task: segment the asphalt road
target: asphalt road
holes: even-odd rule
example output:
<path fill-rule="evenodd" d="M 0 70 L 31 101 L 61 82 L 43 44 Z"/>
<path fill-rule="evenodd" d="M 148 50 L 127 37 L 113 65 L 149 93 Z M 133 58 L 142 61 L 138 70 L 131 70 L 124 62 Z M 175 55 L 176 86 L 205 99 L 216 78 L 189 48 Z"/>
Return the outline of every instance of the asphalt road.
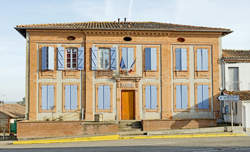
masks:
<path fill-rule="evenodd" d="M 195 152 L 215 152 L 219 151 L 232 152 L 245 152 L 250 151 L 250 137 L 219 137 L 215 138 L 201 138 L 167 139 L 159 139 L 127 140 L 107 141 L 85 142 L 69 143 L 47 144 L 20 145 L 6 145 L 0 144 L 0 152 L 64 152 L 68 151 L 77 152 L 95 152 L 99 151 L 104 152 L 125 152 L 129 151 L 140 152 L 152 152 L 150 151 L 159 152 L 186 152 L 190 151 Z"/>

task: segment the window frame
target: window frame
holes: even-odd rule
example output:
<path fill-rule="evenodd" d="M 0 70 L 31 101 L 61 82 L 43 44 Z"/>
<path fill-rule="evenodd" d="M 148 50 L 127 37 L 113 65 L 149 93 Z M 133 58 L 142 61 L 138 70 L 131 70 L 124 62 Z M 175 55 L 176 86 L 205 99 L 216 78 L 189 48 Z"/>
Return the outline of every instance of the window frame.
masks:
<path fill-rule="evenodd" d="M 174 92 L 173 90 L 174 94 L 174 112 L 189 112 L 190 110 L 190 88 L 189 83 L 175 83 L 174 86 Z M 187 86 L 187 94 L 188 98 L 187 109 L 177 109 L 176 107 L 177 103 L 176 98 L 176 86 L 179 85 L 183 85 Z"/>
<path fill-rule="evenodd" d="M 143 95 L 142 93 L 143 97 L 142 96 L 143 100 L 143 110 L 146 112 L 160 112 L 160 106 L 161 108 L 160 101 L 160 91 L 159 93 L 160 89 L 159 91 L 160 85 L 157 83 L 144 83 L 142 87 L 143 91 L 142 89 Z M 145 95 L 146 91 L 145 88 L 146 90 L 146 86 L 155 86 L 157 90 L 157 104 L 156 109 L 147 109 L 146 106 L 146 99 Z"/>
<path fill-rule="evenodd" d="M 99 112 L 112 113 L 113 111 L 113 84 L 109 83 L 99 83 L 95 85 L 95 111 L 98 113 Z M 99 109 L 98 106 L 98 100 L 99 102 L 98 97 L 98 87 L 100 86 L 109 86 L 110 88 L 110 109 Z"/>
<path fill-rule="evenodd" d="M 57 87 L 56 83 L 40 83 L 38 84 L 39 88 L 38 92 L 39 94 L 39 103 L 38 112 L 41 113 L 47 113 L 56 112 L 57 102 L 57 97 L 56 99 L 57 95 L 57 89 L 56 85 Z M 54 106 L 53 111 L 51 108 L 50 110 L 46 109 L 42 109 L 42 86 L 53 86 L 54 88 Z"/>
<path fill-rule="evenodd" d="M 97 71 L 111 71 L 111 48 L 109 47 L 96 47 L 98 48 L 97 53 Z M 101 68 L 100 64 L 101 65 L 100 61 L 101 63 L 100 58 L 100 53 L 102 49 L 105 50 L 109 49 L 108 50 L 108 54 L 109 58 L 108 56 L 109 60 L 108 58 L 109 63 L 108 68 Z M 104 60 L 103 57 L 102 60 Z"/>
<path fill-rule="evenodd" d="M 66 47 L 64 51 L 65 53 L 65 60 L 64 58 L 65 62 L 65 66 L 64 64 L 65 70 L 78 70 L 78 48 L 76 47 Z M 73 58 L 72 55 L 73 57 L 73 51 L 76 50 L 76 54 L 75 54 L 76 56 L 75 61 L 76 59 L 75 63 L 76 65 L 77 66 L 73 67 L 73 60 L 72 62 Z M 68 53 L 69 49 L 73 49 L 70 51 L 70 69 L 68 66 Z"/>
<path fill-rule="evenodd" d="M 63 113 L 68 112 L 76 112 L 80 110 L 80 105 L 81 107 L 80 103 L 81 105 L 80 98 L 81 94 L 80 93 L 80 85 L 79 83 L 67 82 L 68 83 L 63 83 L 62 86 L 62 90 L 63 94 L 62 99 L 63 97 L 63 105 L 62 103 L 63 109 Z M 65 106 L 66 101 L 65 96 L 65 86 L 67 85 L 76 85 L 77 87 L 77 108 L 75 109 L 66 109 Z"/>
<path fill-rule="evenodd" d="M 118 61 L 119 65 L 118 64 L 120 72 L 124 72 L 128 70 L 126 69 L 122 69 L 120 66 L 121 61 L 122 57 L 122 48 L 133 48 L 134 52 L 134 58 L 135 62 L 133 68 L 132 67 L 132 72 L 129 73 L 134 74 L 136 73 L 136 46 L 134 45 L 120 45 L 119 48 L 119 63 Z"/>
<path fill-rule="evenodd" d="M 229 91 L 240 91 L 240 74 L 239 76 L 240 72 L 240 70 L 239 72 L 240 68 L 235 66 L 236 67 L 232 66 L 231 66 L 227 67 L 227 69 L 228 73 L 227 71 L 228 75 L 228 81 L 230 81 L 230 76 L 229 69 L 237 69 L 238 74 L 237 72 L 237 74 L 238 80 L 236 88 L 237 87 L 237 90 L 233 89 L 235 88 L 234 86 L 235 82 L 230 82 L 228 88 Z M 233 84 L 233 86 L 229 86 L 232 84 Z"/>
<path fill-rule="evenodd" d="M 195 79 L 210 78 L 211 76 L 211 53 L 212 47 L 207 45 L 204 45 L 198 46 L 197 45 L 193 47 L 194 57 L 194 75 Z M 208 51 L 208 70 L 204 70 L 198 71 L 197 68 L 197 50 L 199 49 L 207 49 Z"/>
<path fill-rule="evenodd" d="M 201 111 L 210 112 L 211 110 L 211 102 L 212 102 L 211 98 L 213 98 L 211 90 L 211 83 L 206 83 L 198 82 L 200 83 L 196 83 L 194 84 L 195 92 L 195 110 L 197 111 Z M 209 108 L 207 109 L 199 109 L 198 107 L 198 103 L 197 96 L 198 98 L 198 93 L 197 88 L 198 90 L 198 85 L 207 85 L 208 87 L 208 89 L 209 93 L 208 91 L 209 99 Z"/>
<path fill-rule="evenodd" d="M 174 78 L 189 78 L 189 64 L 190 64 L 189 60 L 190 56 L 189 57 L 190 50 L 190 46 L 192 45 L 173 45 L 172 48 L 172 57 L 173 63 L 172 61 L 173 65 L 172 68 L 173 70 Z M 187 64 L 187 70 L 176 70 L 176 50 L 177 48 L 181 48 L 182 50 L 182 48 L 187 50 L 187 58 L 186 56 L 187 60 L 186 62 Z"/>

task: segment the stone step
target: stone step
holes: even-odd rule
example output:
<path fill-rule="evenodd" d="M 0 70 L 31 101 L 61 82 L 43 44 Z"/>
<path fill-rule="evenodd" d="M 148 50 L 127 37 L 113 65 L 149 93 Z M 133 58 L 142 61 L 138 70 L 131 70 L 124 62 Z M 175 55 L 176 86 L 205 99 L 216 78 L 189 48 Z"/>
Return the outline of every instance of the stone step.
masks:
<path fill-rule="evenodd" d="M 139 132 L 137 131 L 141 132 L 142 130 L 138 128 L 139 129 L 129 128 L 124 128 L 120 129 L 120 132 Z"/>
<path fill-rule="evenodd" d="M 134 136 L 143 135 L 147 135 L 147 132 L 143 131 L 125 131 L 117 133 L 121 136 Z"/>

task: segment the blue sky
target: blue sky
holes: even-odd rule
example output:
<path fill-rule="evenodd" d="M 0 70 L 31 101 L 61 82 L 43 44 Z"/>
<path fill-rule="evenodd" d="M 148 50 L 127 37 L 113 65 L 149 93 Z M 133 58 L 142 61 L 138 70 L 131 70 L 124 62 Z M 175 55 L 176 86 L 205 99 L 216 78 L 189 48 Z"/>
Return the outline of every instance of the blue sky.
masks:
<path fill-rule="evenodd" d="M 19 24 L 59 23 L 70 22 L 101 21 L 113 21 L 119 18 L 127 17 L 129 21 L 155 21 L 181 24 L 231 28 L 234 32 L 222 39 L 222 48 L 243 49 L 250 49 L 250 22 L 249 18 L 250 12 L 249 8 L 250 4 L 250 0 L 39 0 L 2 0 L 1 3 L 0 17 L 1 21 L 0 26 L 0 84 L 0 100 L 15 101 L 21 100 L 25 93 L 25 39 L 12 28 Z"/>

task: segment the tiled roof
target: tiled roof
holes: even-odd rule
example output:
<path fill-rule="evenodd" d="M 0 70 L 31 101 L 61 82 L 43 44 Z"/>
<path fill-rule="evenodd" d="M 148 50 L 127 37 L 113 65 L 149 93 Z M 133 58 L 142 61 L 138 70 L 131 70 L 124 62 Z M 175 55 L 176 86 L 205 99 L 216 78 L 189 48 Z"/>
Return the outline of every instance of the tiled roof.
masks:
<path fill-rule="evenodd" d="M 130 31 L 134 30 L 138 30 L 165 31 L 183 31 L 214 32 L 220 32 L 224 35 L 228 34 L 232 32 L 230 29 L 221 28 L 217 28 L 207 27 L 197 26 L 183 25 L 166 23 L 156 22 L 80 22 L 76 23 L 66 23 L 46 24 L 38 24 L 22 25 L 18 25 L 14 28 L 17 30 L 23 35 L 24 35 L 26 30 L 29 29 L 54 30 L 52 29 L 71 30 L 126 30 Z"/>
<path fill-rule="evenodd" d="M 246 100 L 250 100 L 250 91 L 225 91 L 227 90 L 223 91 L 224 94 L 231 95 L 239 95 L 240 96 L 240 100 L 242 101 Z"/>
<path fill-rule="evenodd" d="M 250 62 L 250 50 L 234 50 L 224 49 L 222 55 L 222 59 L 226 62 Z"/>
<path fill-rule="evenodd" d="M 1 112 L 7 115 L 12 118 L 24 118 L 25 116 L 25 107 L 19 104 L 1 104 L 0 107 L 0 112 Z"/>

